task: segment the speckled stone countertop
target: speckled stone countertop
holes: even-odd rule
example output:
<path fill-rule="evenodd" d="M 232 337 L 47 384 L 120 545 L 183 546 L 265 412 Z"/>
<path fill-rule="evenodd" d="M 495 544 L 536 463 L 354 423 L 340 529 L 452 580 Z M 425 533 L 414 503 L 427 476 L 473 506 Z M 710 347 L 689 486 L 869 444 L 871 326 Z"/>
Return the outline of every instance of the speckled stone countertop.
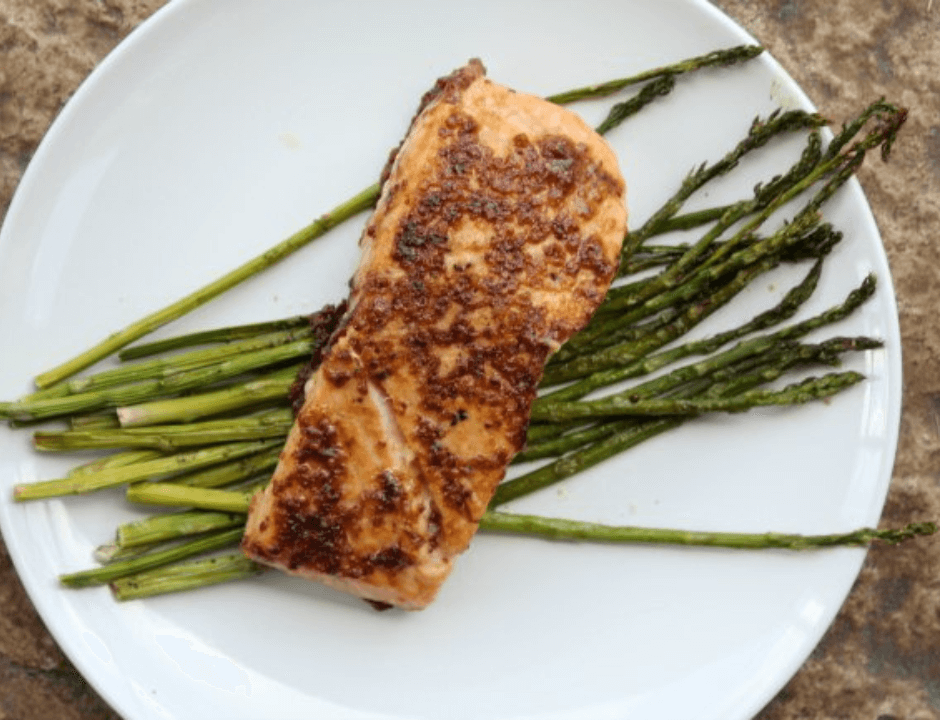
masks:
<path fill-rule="evenodd" d="M 715 3 L 752 33 L 779 60 L 827 116 L 840 121 L 867 102 L 882 95 L 910 109 L 910 118 L 889 164 L 867 163 L 859 174 L 886 244 L 898 297 L 904 356 L 904 402 L 899 450 L 882 523 L 890 525 L 940 517 L 940 379 L 935 360 L 940 354 L 940 322 L 934 318 L 940 303 L 940 0 L 719 0 Z M 797 674 L 758 716 L 762 720 L 832 719 L 875 720 L 926 720 L 940 717 L 940 542 L 931 539 L 891 549 L 873 548 L 846 603 L 815 652 Z M 160 0 L 0 0 L 0 218 L 39 140 L 60 108 L 93 67 L 132 29 L 164 3 Z M 48 635 L 24 591 L 0 541 L 0 720 L 103 720 L 117 717 L 81 678 Z"/>

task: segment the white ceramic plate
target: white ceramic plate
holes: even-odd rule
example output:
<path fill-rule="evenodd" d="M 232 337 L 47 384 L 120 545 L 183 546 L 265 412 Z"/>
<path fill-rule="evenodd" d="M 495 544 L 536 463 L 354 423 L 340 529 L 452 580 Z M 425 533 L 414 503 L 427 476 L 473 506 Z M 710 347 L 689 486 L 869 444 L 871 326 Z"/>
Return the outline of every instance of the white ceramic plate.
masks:
<path fill-rule="evenodd" d="M 437 77 L 475 55 L 484 59 L 494 79 L 539 95 L 619 76 L 751 39 L 706 2 L 625 0 L 564 2 L 382 3 L 181 0 L 156 13 L 96 70 L 57 119 L 23 179 L 0 237 L 0 398 L 27 392 L 31 378 L 128 322 L 184 294 L 267 247 L 374 180 L 388 150 L 402 135 L 420 94 Z M 135 516 L 116 493 L 23 505 L 9 502 L 13 484 L 58 475 L 74 461 L 34 455 L 24 432 L 0 431 L 0 523 L 15 565 L 46 624 L 76 665 L 112 705 L 128 719 L 455 718 L 747 718 L 757 711 L 801 665 L 839 608 L 864 558 L 861 550 L 756 553 L 560 544 L 489 536 L 478 538 L 433 606 L 420 614 L 382 613 L 304 582 L 275 575 L 183 596 L 117 605 L 105 590 L 62 592 L 56 574 L 85 567 L 118 520 Z M 852 183 L 828 206 L 828 215 L 847 233 L 804 315 L 835 303 L 872 269 L 883 279 L 876 299 L 831 333 L 881 335 L 888 347 L 851 360 L 870 380 L 826 405 L 715 418 L 689 425 L 513 508 L 620 523 L 727 530 L 832 532 L 877 522 L 889 481 L 899 417 L 901 368 L 895 304 L 878 232 L 858 185 Z M 659 206 L 690 167 L 724 152 L 742 137 L 753 117 L 783 106 L 809 106 L 806 98 L 773 60 L 766 56 L 744 68 L 704 72 L 610 135 L 628 179 L 634 225 Z M 354 264 L 359 223 L 347 225 L 266 274 L 173 326 L 169 332 L 291 315 L 341 297 Z M 732 180 L 703 192 L 691 207 L 735 199 L 794 159 L 800 143 L 789 140 L 743 164 Z M 698 335 L 731 325 L 775 301 L 798 276 L 784 272 L 756 284 L 742 301 L 701 328 Z M 600 120 L 604 102 L 577 106 L 590 121 Z"/>

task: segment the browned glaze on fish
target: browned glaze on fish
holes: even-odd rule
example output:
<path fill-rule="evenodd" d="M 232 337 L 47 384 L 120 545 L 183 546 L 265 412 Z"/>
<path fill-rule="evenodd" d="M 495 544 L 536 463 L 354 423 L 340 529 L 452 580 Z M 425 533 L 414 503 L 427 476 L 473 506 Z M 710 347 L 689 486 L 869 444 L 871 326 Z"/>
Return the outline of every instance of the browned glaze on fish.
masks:
<path fill-rule="evenodd" d="M 362 258 L 354 278 L 347 312 L 318 368 L 306 383 L 306 396 L 269 487 L 253 500 L 242 548 L 251 558 L 372 600 L 416 610 L 431 602 L 459 554 L 465 550 L 511 458 L 524 444 L 530 407 L 548 355 L 588 321 L 613 279 L 626 226 L 625 190 L 615 157 L 605 142 L 576 115 L 550 103 L 491 83 L 478 60 L 469 62 L 427 93 L 403 143 L 391 156 L 379 204 L 361 239 Z"/>

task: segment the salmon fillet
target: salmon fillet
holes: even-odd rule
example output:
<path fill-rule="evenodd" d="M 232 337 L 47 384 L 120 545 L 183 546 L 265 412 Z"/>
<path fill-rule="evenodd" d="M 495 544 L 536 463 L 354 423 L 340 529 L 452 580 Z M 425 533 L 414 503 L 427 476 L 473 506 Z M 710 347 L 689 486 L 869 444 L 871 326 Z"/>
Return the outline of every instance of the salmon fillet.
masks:
<path fill-rule="evenodd" d="M 578 116 L 544 100 L 512 91 L 488 80 L 477 60 L 436 83 L 424 97 L 408 133 L 387 167 L 381 197 L 360 241 L 362 257 L 352 283 L 347 311 L 320 365 L 306 383 L 304 400 L 269 486 L 253 499 L 241 548 L 250 558 L 380 603 L 418 610 L 432 601 L 460 553 L 467 548 L 509 461 L 524 445 L 530 408 L 548 356 L 591 318 L 615 275 L 626 225 L 625 186 L 612 151 Z"/>

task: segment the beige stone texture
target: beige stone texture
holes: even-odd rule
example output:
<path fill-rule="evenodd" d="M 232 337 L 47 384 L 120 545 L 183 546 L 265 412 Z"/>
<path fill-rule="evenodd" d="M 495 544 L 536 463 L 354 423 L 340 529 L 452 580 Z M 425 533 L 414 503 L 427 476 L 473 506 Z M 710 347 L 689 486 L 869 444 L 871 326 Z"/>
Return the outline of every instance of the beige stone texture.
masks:
<path fill-rule="evenodd" d="M 867 162 L 859 175 L 884 238 L 898 295 L 904 354 L 904 401 L 900 445 L 883 525 L 940 517 L 940 373 L 935 371 L 940 353 L 940 324 L 933 315 L 940 304 L 940 0 L 718 0 L 716 4 L 751 32 L 789 71 L 826 116 L 840 122 L 868 101 L 882 95 L 910 109 L 910 118 L 889 164 Z M 895 548 L 873 548 L 847 602 L 815 652 L 775 699 L 757 716 L 762 720 L 928 720 L 940 717 L 940 541 L 926 540 Z M 164 3 L 157 0 L 0 0 L 0 218 L 41 136 L 63 104 L 94 66 L 134 27 Z M 45 630 L 0 543 L 0 720 L 110 720 L 117 717 L 80 677 Z"/>

